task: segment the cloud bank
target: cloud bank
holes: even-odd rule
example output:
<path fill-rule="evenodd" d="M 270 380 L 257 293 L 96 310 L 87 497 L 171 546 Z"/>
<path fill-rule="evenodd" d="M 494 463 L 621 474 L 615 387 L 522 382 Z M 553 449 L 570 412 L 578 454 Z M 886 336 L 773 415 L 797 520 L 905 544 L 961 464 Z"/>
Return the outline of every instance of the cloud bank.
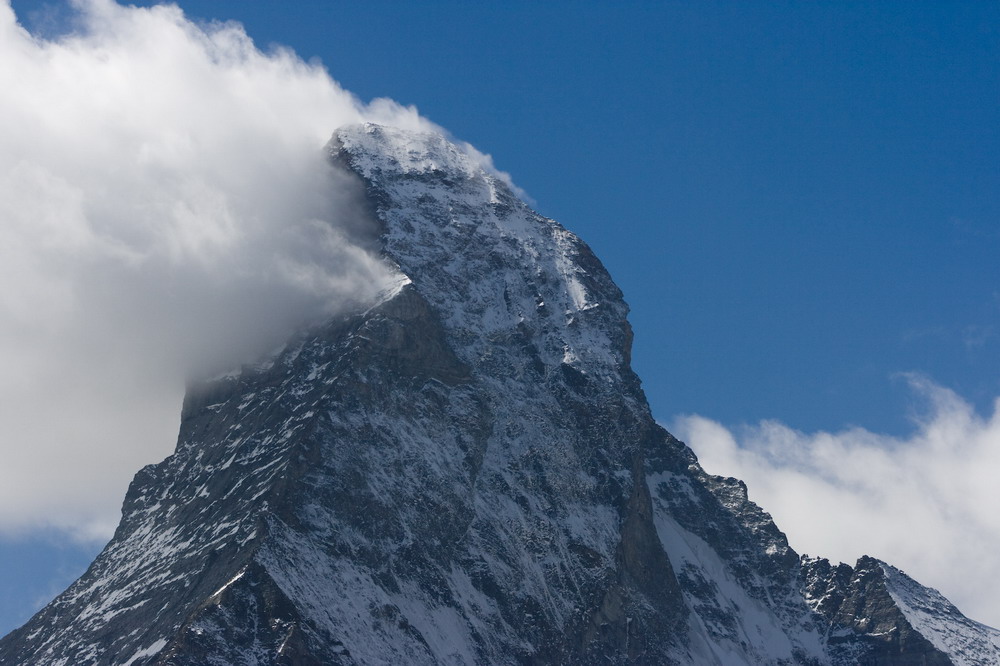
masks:
<path fill-rule="evenodd" d="M 339 86 L 320 65 L 306 64 L 289 50 L 259 51 L 238 24 L 193 24 L 175 5 L 141 9 L 99 0 L 76 2 L 73 32 L 50 40 L 33 35 L 20 26 L 7 0 L 0 0 L 0 211 L 0 427 L 4 465 L 0 466 L 0 534 L 41 527 L 68 529 L 81 536 L 109 537 L 129 479 L 140 466 L 164 458 L 174 447 L 185 380 L 252 359 L 284 340 L 293 329 L 370 297 L 384 285 L 390 271 L 364 249 L 355 184 L 326 165 L 321 149 L 337 126 L 368 120 L 412 128 L 432 128 L 415 110 L 384 99 L 365 105 Z"/>
<path fill-rule="evenodd" d="M 802 433 L 772 420 L 732 430 L 698 415 L 678 417 L 670 430 L 694 449 L 707 472 L 744 479 L 752 499 L 769 512 L 797 551 L 852 563 L 862 554 L 872 555 L 901 568 L 924 584 L 938 589 L 971 618 L 1000 627 L 1000 484 L 996 481 L 1000 462 L 1000 398 L 991 417 L 983 418 L 964 399 L 918 375 L 910 375 L 907 380 L 925 405 L 909 438 L 894 438 L 856 427 L 836 433 Z"/>

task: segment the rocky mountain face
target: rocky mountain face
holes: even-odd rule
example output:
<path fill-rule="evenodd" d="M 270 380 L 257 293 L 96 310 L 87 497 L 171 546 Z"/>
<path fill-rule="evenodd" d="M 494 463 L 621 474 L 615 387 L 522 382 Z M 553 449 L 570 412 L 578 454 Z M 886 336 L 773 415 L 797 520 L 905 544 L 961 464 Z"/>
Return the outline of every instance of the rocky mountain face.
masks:
<path fill-rule="evenodd" d="M 1000 633 L 967 619 L 939 595 L 885 564 L 865 557 L 853 568 L 798 556 L 765 512 L 748 500 L 743 482 L 705 474 L 691 451 L 654 422 L 629 360 L 631 332 L 622 295 L 587 245 L 559 225 L 533 212 L 470 150 L 436 135 L 369 125 L 341 128 L 328 146 L 332 161 L 357 175 L 367 194 L 382 256 L 398 275 L 396 284 L 369 307 L 300 334 L 270 359 L 188 391 L 176 453 L 140 471 L 130 486 L 115 536 L 84 576 L 21 628 L 0 641 L 0 664 L 57 666 L 430 664 L 1000 664 Z"/>
<path fill-rule="evenodd" d="M 924 587 L 896 568 L 870 557 L 861 557 L 853 568 L 845 564 L 833 565 L 825 559 L 803 557 L 800 576 L 807 601 L 835 630 L 829 637 L 829 649 L 836 662 L 866 664 L 971 665 L 1000 663 L 1000 632 L 967 618 L 936 590 Z"/>

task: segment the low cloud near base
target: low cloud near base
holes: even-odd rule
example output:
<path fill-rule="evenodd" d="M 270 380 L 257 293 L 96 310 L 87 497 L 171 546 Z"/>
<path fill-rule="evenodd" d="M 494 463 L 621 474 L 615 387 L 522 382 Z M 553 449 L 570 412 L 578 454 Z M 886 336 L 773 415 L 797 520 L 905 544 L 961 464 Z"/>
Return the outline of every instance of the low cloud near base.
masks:
<path fill-rule="evenodd" d="M 862 553 L 875 556 L 901 568 L 925 585 L 939 589 L 968 616 L 995 627 L 1000 626 L 1000 489 L 996 473 L 1000 466 L 1000 399 L 990 417 L 981 416 L 961 396 L 914 374 L 907 379 L 925 405 L 909 437 L 897 438 L 854 428 L 835 433 L 802 433 L 774 420 L 732 429 L 698 415 L 678 417 L 668 429 L 693 448 L 707 472 L 741 479 L 748 483 L 750 498 L 769 512 L 797 551 L 852 564 Z"/>

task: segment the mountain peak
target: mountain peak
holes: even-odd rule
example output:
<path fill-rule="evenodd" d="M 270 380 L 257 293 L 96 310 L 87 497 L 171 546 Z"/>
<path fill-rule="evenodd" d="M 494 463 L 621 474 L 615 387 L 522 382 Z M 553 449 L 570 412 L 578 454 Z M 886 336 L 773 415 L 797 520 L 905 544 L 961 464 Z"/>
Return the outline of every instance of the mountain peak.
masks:
<path fill-rule="evenodd" d="M 586 244 L 553 220 L 538 215 L 514 195 L 508 183 L 491 171 L 485 158 L 468 145 L 455 144 L 437 133 L 402 130 L 367 123 L 338 129 L 329 147 L 333 159 L 361 176 L 382 228 L 383 254 L 409 278 L 437 310 L 456 343 L 456 351 L 469 362 L 489 353 L 498 336 L 527 335 L 537 348 L 537 362 L 556 367 L 563 363 L 610 378 L 628 366 L 631 334 L 627 321 L 628 309 L 616 284 Z"/>
<path fill-rule="evenodd" d="M 473 178 L 484 178 L 492 168 L 489 158 L 475 150 L 471 145 L 450 141 L 440 132 L 412 130 L 366 122 L 359 124 L 343 126 L 335 132 L 335 142 L 354 157 L 354 168 L 365 179 L 376 178 L 381 175 L 416 176 L 431 174 L 447 174 L 453 177 Z"/>
<path fill-rule="evenodd" d="M 956 663 L 964 645 L 935 647 L 934 625 L 913 618 L 953 618 L 932 593 L 873 560 L 835 569 L 824 560 L 802 560 L 739 480 L 707 475 L 689 449 L 655 423 L 628 360 L 631 336 L 624 297 L 587 245 L 557 223 L 532 211 L 478 153 L 432 132 L 414 132 L 366 124 L 339 129 L 327 147 L 333 162 L 358 178 L 378 232 L 377 252 L 399 272 L 396 286 L 362 311 L 347 313 L 299 335 L 269 360 L 206 384 L 187 400 L 175 454 L 135 475 L 116 534 L 85 575 L 20 629 L 0 641 L 0 665 L 191 666 L 215 663 L 295 665 L 393 663 L 434 664 L 779 664 Z"/>

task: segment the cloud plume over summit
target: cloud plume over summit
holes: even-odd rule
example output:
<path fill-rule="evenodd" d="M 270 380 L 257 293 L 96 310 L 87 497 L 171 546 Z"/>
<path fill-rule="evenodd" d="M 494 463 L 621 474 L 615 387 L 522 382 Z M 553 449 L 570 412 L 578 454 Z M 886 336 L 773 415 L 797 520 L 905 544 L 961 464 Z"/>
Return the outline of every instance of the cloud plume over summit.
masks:
<path fill-rule="evenodd" d="M 375 295 L 391 271 L 366 251 L 359 232 L 356 184 L 326 165 L 322 148 L 337 126 L 369 120 L 413 128 L 433 127 L 414 110 L 383 99 L 365 105 L 340 87 L 320 65 L 306 63 L 288 50 L 259 51 L 237 23 L 195 24 L 176 6 L 122 7 L 109 0 L 76 2 L 72 31 L 50 39 L 33 35 L 21 26 L 8 2 L 0 2 L 0 187 L 0 426 L 4 433 L 4 464 L 0 469 L 0 533 L 49 526 L 105 537 L 115 522 L 124 487 L 136 469 L 171 452 L 185 379 L 254 358 L 282 341 L 295 328 Z"/>

